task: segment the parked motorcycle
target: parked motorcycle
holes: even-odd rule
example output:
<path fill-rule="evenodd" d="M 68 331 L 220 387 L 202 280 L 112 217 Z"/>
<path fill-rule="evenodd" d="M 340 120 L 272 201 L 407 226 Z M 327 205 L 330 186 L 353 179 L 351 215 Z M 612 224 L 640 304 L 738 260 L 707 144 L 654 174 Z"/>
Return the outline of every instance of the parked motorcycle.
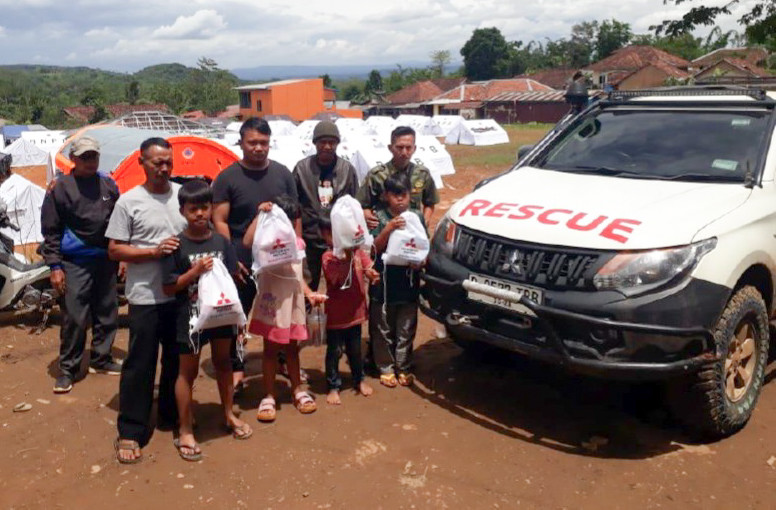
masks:
<path fill-rule="evenodd" d="M 0 317 L 14 316 L 35 311 L 41 312 L 42 316 L 41 322 L 36 328 L 39 334 L 47 325 L 50 313 L 57 300 L 58 295 L 50 283 L 50 268 L 42 261 L 30 263 L 20 259 L 14 254 L 14 240 L 0 232 Z M 10 228 L 19 232 L 19 227 L 12 222 L 7 213 L 7 204 L 0 198 L 0 228 Z"/>

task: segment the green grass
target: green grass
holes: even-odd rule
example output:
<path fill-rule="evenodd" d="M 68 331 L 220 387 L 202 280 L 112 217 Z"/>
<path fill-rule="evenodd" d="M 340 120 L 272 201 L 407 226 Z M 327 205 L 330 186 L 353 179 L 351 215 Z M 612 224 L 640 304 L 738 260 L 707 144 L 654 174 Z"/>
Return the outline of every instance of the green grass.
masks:
<path fill-rule="evenodd" d="M 506 144 L 476 147 L 475 146 L 453 145 L 447 146 L 447 150 L 452 155 L 456 169 L 472 168 L 501 171 L 507 169 L 515 162 L 518 149 L 521 145 L 534 144 L 540 140 L 553 126 L 552 124 L 523 124 L 503 125 L 509 136 L 510 142 Z"/>

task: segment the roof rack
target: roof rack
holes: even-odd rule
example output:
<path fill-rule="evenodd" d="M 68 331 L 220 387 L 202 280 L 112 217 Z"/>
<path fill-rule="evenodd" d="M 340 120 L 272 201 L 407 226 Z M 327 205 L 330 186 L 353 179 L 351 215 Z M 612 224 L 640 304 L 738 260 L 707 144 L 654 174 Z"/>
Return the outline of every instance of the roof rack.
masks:
<path fill-rule="evenodd" d="M 765 89 L 748 88 L 743 86 L 721 85 L 709 85 L 707 86 L 683 86 L 641 90 L 636 90 L 614 91 L 610 92 L 608 98 L 611 101 L 625 101 L 636 98 L 643 97 L 668 96 L 679 97 L 684 96 L 688 97 L 711 96 L 747 96 L 759 101 L 768 100 Z"/>

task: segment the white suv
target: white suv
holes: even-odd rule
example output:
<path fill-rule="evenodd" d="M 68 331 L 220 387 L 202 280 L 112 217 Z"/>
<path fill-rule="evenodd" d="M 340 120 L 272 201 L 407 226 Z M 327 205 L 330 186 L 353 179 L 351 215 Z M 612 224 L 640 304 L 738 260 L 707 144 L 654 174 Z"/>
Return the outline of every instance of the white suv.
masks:
<path fill-rule="evenodd" d="M 717 437 L 736 432 L 749 419 L 762 387 L 769 346 L 769 320 L 773 316 L 776 267 L 776 93 L 736 88 L 679 88 L 662 90 L 612 93 L 554 129 L 509 171 L 480 185 L 451 208 L 436 230 L 423 287 L 421 310 L 446 326 L 451 337 L 463 347 L 483 342 L 581 371 L 607 377 L 632 379 L 655 378 L 669 380 L 678 414 L 692 429 Z"/>

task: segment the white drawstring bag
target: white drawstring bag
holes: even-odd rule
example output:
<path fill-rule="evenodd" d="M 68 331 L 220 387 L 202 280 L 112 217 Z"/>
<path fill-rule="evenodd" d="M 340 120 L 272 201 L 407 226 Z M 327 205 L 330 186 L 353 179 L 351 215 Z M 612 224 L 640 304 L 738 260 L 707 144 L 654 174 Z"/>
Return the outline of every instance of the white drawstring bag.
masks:
<path fill-rule="evenodd" d="M 284 264 L 298 262 L 300 259 L 297 247 L 296 234 L 292 223 L 280 207 L 274 203 L 270 212 L 260 212 L 254 236 L 252 247 L 252 254 L 253 260 L 252 267 L 253 273 L 260 273 L 269 268 Z"/>
<path fill-rule="evenodd" d="M 368 250 L 373 245 L 373 236 L 369 233 L 361 204 L 348 194 L 339 198 L 332 208 L 330 217 L 332 228 L 333 254 L 338 257 L 344 257 L 344 249 L 362 247 Z"/>
<path fill-rule="evenodd" d="M 400 215 L 405 221 L 405 227 L 401 229 L 397 229 L 392 232 L 389 238 L 385 251 L 382 256 L 383 262 L 387 265 L 401 265 L 420 264 L 425 260 L 429 253 L 430 243 L 425 229 L 418 215 L 410 211 L 406 211 Z"/>
<path fill-rule="evenodd" d="M 192 328 L 196 332 L 212 328 L 226 326 L 244 326 L 247 321 L 240 302 L 238 292 L 232 277 L 223 263 L 220 259 L 214 257 L 212 269 L 200 276 L 197 289 L 198 295 L 197 300 L 198 314 Z"/>

